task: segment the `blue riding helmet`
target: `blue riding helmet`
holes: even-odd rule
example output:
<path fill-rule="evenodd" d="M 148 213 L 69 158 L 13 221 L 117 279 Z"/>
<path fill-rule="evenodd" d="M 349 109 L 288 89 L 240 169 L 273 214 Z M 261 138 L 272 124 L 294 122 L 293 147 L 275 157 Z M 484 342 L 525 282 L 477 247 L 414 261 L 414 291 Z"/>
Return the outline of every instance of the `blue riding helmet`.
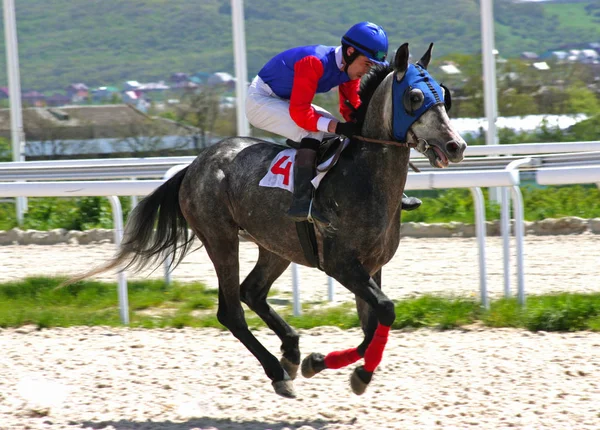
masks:
<path fill-rule="evenodd" d="M 387 65 L 386 59 L 388 50 L 388 40 L 386 32 L 379 26 L 370 22 L 365 21 L 356 24 L 351 27 L 342 38 L 342 44 L 346 44 L 353 47 L 359 52 L 365 56 L 374 63 Z"/>
<path fill-rule="evenodd" d="M 409 64 L 404 76 L 399 82 L 394 78 L 392 87 L 393 109 L 393 122 L 392 127 L 394 139 L 405 143 L 408 131 L 414 122 L 415 122 L 431 107 L 438 104 L 445 104 L 444 93 L 441 87 L 424 68 L 419 65 Z"/>

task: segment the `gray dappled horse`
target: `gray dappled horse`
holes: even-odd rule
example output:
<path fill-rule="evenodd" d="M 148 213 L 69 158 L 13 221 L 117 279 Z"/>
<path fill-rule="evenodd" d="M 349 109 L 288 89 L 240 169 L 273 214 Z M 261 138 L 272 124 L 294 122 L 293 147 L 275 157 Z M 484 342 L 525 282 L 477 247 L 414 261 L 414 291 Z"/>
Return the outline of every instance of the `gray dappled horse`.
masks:
<path fill-rule="evenodd" d="M 77 278 L 124 266 L 138 269 L 161 260 L 166 253 L 173 253 L 178 264 L 191 246 L 188 226 L 201 241 L 214 265 L 219 283 L 217 318 L 261 363 L 277 394 L 288 397 L 295 397 L 293 382 L 300 364 L 299 335 L 267 303 L 267 294 L 272 284 L 292 262 L 309 265 L 298 239 L 295 223 L 285 216 L 292 194 L 284 190 L 257 186 L 276 155 L 285 147 L 266 141 L 245 137 L 232 137 L 202 151 L 194 161 L 141 201 L 131 214 L 125 228 L 124 240 L 116 256 L 103 266 Z M 393 65 L 375 67 L 361 82 L 362 105 L 357 114 L 366 141 L 354 139 L 341 155 L 337 164 L 322 181 L 315 196 L 314 204 L 331 222 L 331 226 L 316 225 L 320 264 L 326 273 L 355 294 L 359 314 L 365 337 L 358 347 L 323 355 L 314 353 L 302 361 L 302 375 L 310 377 L 327 368 L 340 368 L 364 358 L 364 366 L 356 367 L 350 379 L 353 392 L 363 394 L 381 360 L 389 329 L 395 318 L 394 303 L 381 291 L 381 268 L 395 255 L 400 239 L 401 202 L 408 169 L 410 147 L 416 147 L 428 157 L 431 165 L 440 168 L 462 160 L 466 144 L 451 126 L 446 110 L 449 106 L 449 93 L 441 88 L 426 71 L 431 55 L 432 44 L 417 65 L 409 64 L 408 43 L 397 49 Z M 252 334 L 245 320 L 242 302 L 259 315 L 281 340 L 282 359 L 278 360 Z M 239 276 L 239 237 L 241 233 L 259 247 L 258 263 L 241 284 Z"/>

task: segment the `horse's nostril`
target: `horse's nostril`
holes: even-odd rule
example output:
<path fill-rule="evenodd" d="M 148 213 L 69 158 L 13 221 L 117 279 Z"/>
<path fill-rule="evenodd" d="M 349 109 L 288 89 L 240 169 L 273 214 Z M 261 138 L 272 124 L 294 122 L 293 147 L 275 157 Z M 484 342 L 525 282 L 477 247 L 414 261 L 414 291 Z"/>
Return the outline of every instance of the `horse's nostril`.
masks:
<path fill-rule="evenodd" d="M 452 140 L 453 141 L 449 141 L 446 145 L 446 148 L 449 154 L 450 153 L 454 153 L 458 151 L 460 147 L 458 143 L 456 141 Z"/>

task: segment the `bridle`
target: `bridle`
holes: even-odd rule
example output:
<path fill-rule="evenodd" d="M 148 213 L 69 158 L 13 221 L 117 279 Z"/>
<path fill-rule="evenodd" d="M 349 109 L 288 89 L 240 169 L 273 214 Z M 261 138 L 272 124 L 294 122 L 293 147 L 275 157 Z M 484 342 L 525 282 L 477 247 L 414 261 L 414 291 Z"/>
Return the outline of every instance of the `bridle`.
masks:
<path fill-rule="evenodd" d="M 431 147 L 425 139 L 417 137 L 415 133 L 410 129 L 407 131 L 412 135 L 414 142 L 402 142 L 391 140 L 375 139 L 357 135 L 352 136 L 351 139 L 354 139 L 366 142 L 408 148 L 412 148 L 416 149 L 419 153 L 424 153 Z M 421 171 L 409 161 L 409 165 L 415 172 L 419 173 Z"/>

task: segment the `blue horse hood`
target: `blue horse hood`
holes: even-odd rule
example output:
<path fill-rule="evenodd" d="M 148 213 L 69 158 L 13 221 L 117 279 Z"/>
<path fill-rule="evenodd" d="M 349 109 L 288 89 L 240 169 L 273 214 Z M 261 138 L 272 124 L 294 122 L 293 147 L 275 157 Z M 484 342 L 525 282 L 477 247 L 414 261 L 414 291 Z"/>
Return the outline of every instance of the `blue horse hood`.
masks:
<path fill-rule="evenodd" d="M 392 86 L 393 108 L 393 135 L 395 139 L 405 143 L 408 131 L 414 122 L 415 122 L 430 108 L 435 105 L 444 103 L 443 91 L 441 87 L 424 68 L 419 65 L 409 64 L 405 74 L 400 81 L 394 78 Z M 404 103 L 404 97 L 406 93 L 413 89 L 417 89 L 421 90 L 424 96 L 424 101 L 421 107 L 411 113 L 406 110 Z"/>

